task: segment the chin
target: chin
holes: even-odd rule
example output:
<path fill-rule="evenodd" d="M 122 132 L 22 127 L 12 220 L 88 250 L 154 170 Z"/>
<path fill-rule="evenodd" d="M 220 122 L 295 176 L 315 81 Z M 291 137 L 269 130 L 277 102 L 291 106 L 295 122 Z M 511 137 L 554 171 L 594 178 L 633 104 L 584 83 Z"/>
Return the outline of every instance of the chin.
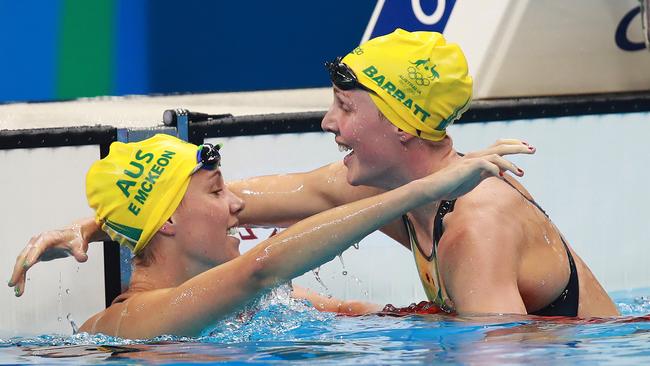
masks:
<path fill-rule="evenodd" d="M 359 186 L 361 185 L 372 186 L 372 183 L 370 179 L 366 176 L 359 174 L 358 170 L 351 170 L 349 169 L 346 176 L 347 183 L 353 186 Z"/>
<path fill-rule="evenodd" d="M 358 173 L 358 169 L 355 167 L 347 167 L 346 179 L 347 183 L 353 186 L 355 186 L 362 185 L 361 180 Z"/>

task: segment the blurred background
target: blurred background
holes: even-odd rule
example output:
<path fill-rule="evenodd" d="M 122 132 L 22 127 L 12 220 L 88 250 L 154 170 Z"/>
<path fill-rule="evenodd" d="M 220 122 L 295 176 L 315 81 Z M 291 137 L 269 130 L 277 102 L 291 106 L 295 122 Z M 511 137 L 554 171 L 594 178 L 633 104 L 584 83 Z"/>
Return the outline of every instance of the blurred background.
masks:
<path fill-rule="evenodd" d="M 327 75 L 323 73 L 322 63 L 337 55 L 344 54 L 358 44 L 376 1 L 206 1 L 100 0 L 94 1 L 72 0 L 47 1 L 0 1 L 0 101 L 46 101 L 110 95 L 192 93 L 320 87 L 328 85 Z"/>
<path fill-rule="evenodd" d="M 459 43 L 467 54 L 472 72 L 477 80 L 475 93 L 478 98 L 646 90 L 650 82 L 650 75 L 639 0 L 510 1 L 446 0 L 264 1 L 82 0 L 37 0 L 17 1 L 1 0 L 0 5 L 0 102 L 67 100 L 82 97 L 154 94 L 223 92 L 324 87 L 330 85 L 322 63 L 348 52 L 363 40 L 392 32 L 396 28 L 444 32 L 448 40 Z"/>

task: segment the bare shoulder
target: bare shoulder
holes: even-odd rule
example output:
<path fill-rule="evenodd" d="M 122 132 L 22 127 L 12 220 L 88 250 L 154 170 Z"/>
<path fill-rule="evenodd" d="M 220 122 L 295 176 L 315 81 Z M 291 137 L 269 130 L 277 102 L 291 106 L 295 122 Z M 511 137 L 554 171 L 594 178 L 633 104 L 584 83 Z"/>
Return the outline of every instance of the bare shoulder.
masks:
<path fill-rule="evenodd" d="M 116 335 L 116 326 L 120 317 L 120 313 L 124 310 L 124 303 L 114 304 L 94 315 L 84 322 L 79 331 L 92 334 L 99 333 L 110 335 Z"/>
<path fill-rule="evenodd" d="M 487 217 L 480 217 L 484 219 L 496 218 L 511 215 L 517 215 L 517 209 L 523 203 L 525 203 L 525 197 L 530 197 L 520 184 L 513 179 L 510 182 L 518 188 L 514 188 L 501 179 L 495 177 L 486 179 L 473 190 L 458 199 L 454 207 L 454 216 L 458 219 L 468 215 L 475 216 L 476 213 L 484 213 L 483 210 L 488 210 L 492 213 Z"/>
<path fill-rule="evenodd" d="M 86 320 L 79 330 L 85 332 L 93 334 L 100 333 L 112 336 L 139 338 L 142 330 L 148 328 L 154 328 L 152 322 L 152 315 L 159 313 L 161 301 L 166 301 L 166 297 L 169 293 L 171 289 L 156 289 L 158 290 L 144 291 L 130 296 L 121 302 L 114 303 L 109 307 Z"/>
<path fill-rule="evenodd" d="M 467 251 L 477 254 L 491 255 L 495 253 L 503 254 L 503 251 L 516 251 L 524 232 L 524 226 L 520 223 L 521 210 L 524 203 L 521 194 L 499 178 L 488 178 L 473 190 L 456 201 L 453 212 L 445 217 L 444 224 L 444 234 L 442 238 L 440 247 L 443 255 L 446 248 L 455 248 L 453 252 L 446 251 L 449 254 L 458 254 L 461 258 Z M 498 245 L 498 251 L 494 250 Z"/>

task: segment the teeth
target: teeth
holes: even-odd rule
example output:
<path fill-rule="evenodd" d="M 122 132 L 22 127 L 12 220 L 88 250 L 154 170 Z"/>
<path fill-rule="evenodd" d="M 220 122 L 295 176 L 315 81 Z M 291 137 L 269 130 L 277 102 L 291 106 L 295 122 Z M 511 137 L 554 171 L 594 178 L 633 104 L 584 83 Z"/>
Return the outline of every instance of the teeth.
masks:
<path fill-rule="evenodd" d="M 353 150 L 350 147 L 340 144 L 339 143 L 338 148 L 340 152 L 345 152 Z"/>
<path fill-rule="evenodd" d="M 229 227 L 227 234 L 230 236 L 234 236 L 240 233 L 237 227 L 231 227 L 230 229 Z"/>

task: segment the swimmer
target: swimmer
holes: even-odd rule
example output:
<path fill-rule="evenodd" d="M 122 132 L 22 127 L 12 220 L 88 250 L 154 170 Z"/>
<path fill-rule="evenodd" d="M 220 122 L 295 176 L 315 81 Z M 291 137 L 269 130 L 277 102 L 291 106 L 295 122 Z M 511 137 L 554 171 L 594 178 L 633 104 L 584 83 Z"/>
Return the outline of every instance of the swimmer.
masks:
<path fill-rule="evenodd" d="M 515 166 L 497 154 L 463 160 L 447 169 L 386 193 L 328 210 L 299 222 L 241 255 L 239 251 L 239 239 L 235 238 L 232 230 L 240 225 L 239 216 L 245 209 L 245 203 L 224 184 L 220 168 L 220 149 L 207 144 L 198 147 L 167 135 L 158 135 L 138 143 L 113 143 L 107 157 L 93 164 L 86 177 L 86 193 L 89 204 L 96 212 L 95 222 L 114 240 L 131 249 L 135 255 L 133 272 L 128 290 L 116 298 L 108 308 L 91 317 L 81 326 L 80 331 L 130 338 L 149 338 L 165 334 L 196 336 L 220 319 L 237 312 L 262 293 L 330 260 L 368 234 L 407 211 L 432 201 L 455 198 L 465 193 L 486 177 L 498 174 L 503 170 L 518 171 Z M 368 307 L 355 310 L 361 313 L 368 311 Z"/>
<path fill-rule="evenodd" d="M 366 42 L 344 57 L 327 63 L 333 85 L 334 101 L 322 121 L 322 129 L 332 133 L 340 149 L 350 151 L 344 160 L 307 173 L 260 177 L 231 183 L 229 187 L 246 202 L 247 209 L 239 216 L 241 224 L 284 226 L 323 211 L 402 186 L 453 165 L 464 158 L 455 149 L 446 129 L 469 105 L 472 93 L 472 82 L 464 55 L 457 45 L 447 43 L 441 34 L 432 32 L 410 32 L 399 30 Z M 381 230 L 412 252 L 427 297 L 447 311 L 459 313 L 503 313 L 585 317 L 618 315 L 616 307 L 583 260 L 575 252 L 546 214 L 519 182 L 508 174 L 484 180 L 474 191 L 458 199 L 433 202 L 410 211 L 397 220 L 383 226 Z M 37 237 L 35 247 L 17 262 L 11 283 L 24 286 L 25 271 L 43 255 L 64 255 L 56 248 L 69 248 L 77 260 L 84 260 L 88 238 L 100 232 L 93 220 L 85 219 L 59 233 L 46 233 Z M 503 140 L 492 148 L 494 152 L 533 153 L 536 148 L 517 140 Z M 25 269 L 19 261 L 28 258 Z M 65 240 L 75 240 L 71 245 Z"/>

